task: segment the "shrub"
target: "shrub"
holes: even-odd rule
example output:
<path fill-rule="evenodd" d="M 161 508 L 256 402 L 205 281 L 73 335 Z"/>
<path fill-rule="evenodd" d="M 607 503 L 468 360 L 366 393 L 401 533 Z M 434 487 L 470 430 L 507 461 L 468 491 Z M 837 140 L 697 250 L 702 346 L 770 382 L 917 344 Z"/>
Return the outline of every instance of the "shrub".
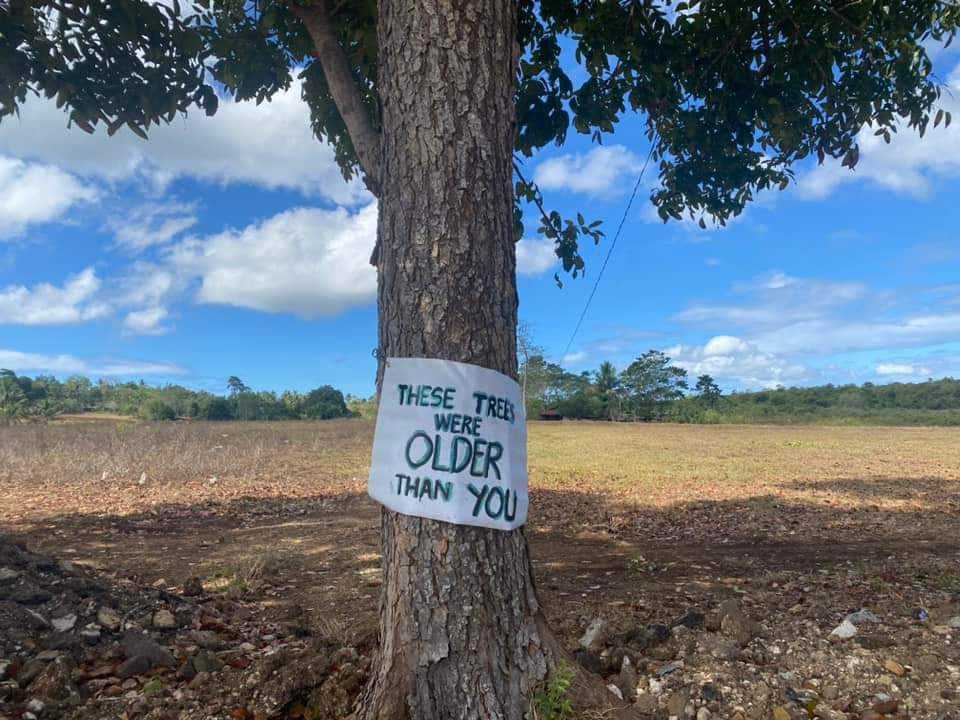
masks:
<path fill-rule="evenodd" d="M 337 390 L 331 386 L 326 385 L 309 392 L 301 405 L 305 416 L 311 419 L 329 419 L 348 416 L 350 414 L 341 391 Z"/>
<path fill-rule="evenodd" d="M 233 416 L 233 412 L 231 404 L 227 399 L 215 396 L 211 398 L 205 408 L 202 408 L 202 415 L 206 420 L 215 421 L 222 421 L 231 420 Z"/>
<path fill-rule="evenodd" d="M 177 417 L 174 409 L 169 405 L 158 399 L 149 399 L 140 407 L 139 412 L 140 417 L 146 420 L 157 421 L 173 420 Z"/>

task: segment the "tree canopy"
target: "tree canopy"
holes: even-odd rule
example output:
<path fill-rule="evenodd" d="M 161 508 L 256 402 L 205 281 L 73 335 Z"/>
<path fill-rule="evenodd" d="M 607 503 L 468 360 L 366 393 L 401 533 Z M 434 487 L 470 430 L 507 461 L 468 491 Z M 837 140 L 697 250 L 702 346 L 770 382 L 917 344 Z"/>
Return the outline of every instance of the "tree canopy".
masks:
<path fill-rule="evenodd" d="M 620 372 L 608 361 L 602 362 L 595 372 L 572 373 L 538 355 L 532 355 L 521 367 L 521 374 L 528 374 L 528 390 L 525 403 L 528 419 L 536 420 L 544 410 L 557 410 L 563 417 L 575 419 L 630 421 L 660 421 L 692 423 L 811 423 L 897 425 L 960 425 L 960 380 L 949 378 L 916 383 L 825 385 L 724 393 L 710 374 L 699 375 L 693 388 L 689 387 L 687 372 L 661 351 L 651 350 L 642 354 Z"/>
<path fill-rule="evenodd" d="M 172 420 L 176 418 L 217 421 L 232 420 L 256 420 L 261 421 L 311 419 L 327 419 L 369 414 L 371 401 L 350 397 L 344 398 L 343 393 L 328 384 L 305 393 L 288 390 L 279 395 L 269 391 L 254 391 L 235 376 L 231 376 L 226 397 L 177 385 L 154 387 L 142 382 L 112 382 L 103 378 L 95 382 L 84 376 L 73 376 L 62 381 L 50 375 L 31 377 L 0 368 L 0 424 L 24 421 L 42 421 L 63 413 L 103 412 L 140 417 L 147 420 Z"/>
<path fill-rule="evenodd" d="M 539 189 L 524 176 L 523 160 L 549 144 L 563 144 L 571 128 L 601 142 L 627 113 L 641 113 L 660 180 L 651 197 L 661 217 L 725 223 L 765 188 L 788 186 L 797 160 L 836 158 L 853 168 L 859 157 L 858 134 L 865 126 L 886 139 L 905 126 L 921 132 L 952 119 L 937 106 L 941 91 L 930 56 L 931 48 L 952 41 L 960 21 L 960 5 L 939 0 L 840 2 L 833 0 L 720 0 L 701 2 L 658 0 L 523 0 L 519 3 L 516 160 L 518 202 L 531 201 L 538 211 L 542 233 L 553 239 L 565 270 L 575 275 L 584 268 L 578 245 L 586 237 L 598 242 L 603 233 L 581 216 L 566 220 L 546 207 Z M 379 189 L 376 1 L 332 3 L 327 0 L 208 0 L 159 4 L 150 0 L 12 0 L 0 4 L 0 118 L 14 114 L 30 93 L 47 96 L 65 109 L 70 122 L 91 133 L 102 124 L 110 134 L 125 126 L 143 137 L 151 127 L 195 108 L 214 114 L 220 94 L 263 103 L 299 77 L 316 136 L 332 145 L 345 178 L 360 173 L 375 194 Z"/>

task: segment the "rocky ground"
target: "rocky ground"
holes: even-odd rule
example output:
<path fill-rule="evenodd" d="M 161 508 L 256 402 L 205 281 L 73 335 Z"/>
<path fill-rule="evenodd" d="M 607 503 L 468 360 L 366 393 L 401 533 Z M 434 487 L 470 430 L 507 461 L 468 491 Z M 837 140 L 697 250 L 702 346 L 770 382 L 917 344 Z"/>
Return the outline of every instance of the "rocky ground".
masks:
<path fill-rule="evenodd" d="M 815 573 L 765 570 L 746 589 L 733 585 L 727 598 L 718 602 L 715 590 L 679 592 L 671 599 L 697 602 L 669 621 L 639 624 L 616 603 L 606 618 L 597 614 L 587 624 L 574 655 L 582 665 L 604 677 L 611 691 L 635 704 L 642 713 L 667 718 L 707 720 L 714 717 L 786 720 L 805 718 L 878 720 L 882 718 L 960 718 L 960 595 L 953 586 L 931 591 L 928 582 L 930 572 L 953 581 L 956 562 L 927 560 L 917 567 L 892 557 L 873 569 L 887 581 L 879 585 L 873 573 L 865 584 L 863 571 L 853 563 Z M 850 596 L 872 599 L 871 608 L 844 609 L 837 603 Z"/>
<path fill-rule="evenodd" d="M 887 584 L 880 586 L 854 566 L 830 572 L 765 571 L 741 588 L 732 583 L 721 593 L 714 587 L 685 586 L 654 608 L 641 601 L 606 599 L 604 612 L 561 619 L 556 623 L 568 640 L 574 660 L 603 679 L 613 694 L 631 703 L 638 716 L 704 720 L 712 718 L 795 720 L 801 719 L 960 718 L 960 595 L 948 582 L 942 590 L 930 590 L 930 573 L 952 580 L 950 561 L 908 568 L 892 557 L 879 571 Z M 373 642 L 345 646 L 322 636 L 302 618 L 266 619 L 258 602 L 207 591 L 198 579 L 177 587 L 143 586 L 36 553 L 5 539 L 0 545 L 0 718 L 171 719 L 339 718 L 348 716 L 368 673 Z M 875 598 L 872 607 L 838 610 L 831 602 L 837 595 Z M 632 567 L 638 584 L 657 567 Z M 675 607 L 675 617 L 645 621 Z"/>
<path fill-rule="evenodd" d="M 240 601 L 207 594 L 197 581 L 178 588 L 139 587 L 131 583 L 116 583 L 76 565 L 34 553 L 5 539 L 0 543 L 0 718 L 35 720 L 46 718 L 121 719 L 228 718 L 235 720 L 281 717 L 316 719 L 346 716 L 365 678 L 370 648 L 342 647 L 313 635 L 297 622 L 266 622 Z"/>
<path fill-rule="evenodd" d="M 531 517 L 525 529 L 542 604 L 551 625 L 577 662 L 625 698 L 636 717 L 762 720 L 914 718 L 921 720 L 960 718 L 960 459 L 956 429 L 776 428 L 554 423 L 530 427 Z M 5 428 L 0 442 L 0 719 L 335 719 L 348 714 L 367 677 L 375 642 L 379 588 L 379 509 L 364 493 L 372 426 L 348 421 L 315 423 Z M 565 720 L 599 720 L 595 714 Z"/>

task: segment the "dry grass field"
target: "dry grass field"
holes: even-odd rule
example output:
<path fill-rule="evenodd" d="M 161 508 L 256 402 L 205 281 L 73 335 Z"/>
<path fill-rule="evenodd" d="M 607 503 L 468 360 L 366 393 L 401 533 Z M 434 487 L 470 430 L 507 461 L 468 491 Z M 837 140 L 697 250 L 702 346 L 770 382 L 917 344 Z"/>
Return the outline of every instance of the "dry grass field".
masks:
<path fill-rule="evenodd" d="M 670 651 L 687 669 L 658 677 L 654 654 L 644 701 L 662 710 L 678 688 L 692 686 L 691 704 L 704 681 L 727 686 L 726 699 L 708 705 L 721 717 L 768 717 L 773 708 L 798 706 L 783 686 L 822 693 L 831 682 L 834 712 L 864 719 L 887 696 L 917 717 L 958 717 L 953 693 L 960 688 L 960 631 L 947 623 L 960 612 L 960 431 L 948 429 L 643 425 L 594 423 L 532 423 L 529 435 L 531 510 L 527 529 L 546 613 L 572 648 L 592 617 L 605 616 L 611 628 L 670 620 L 695 607 L 708 611 L 726 598 L 736 597 L 762 627 L 763 649 L 748 646 L 738 658 L 709 650 L 709 637 L 680 642 Z M 0 526 L 32 547 L 100 569 L 127 582 L 176 588 L 198 576 L 208 591 L 238 596 L 269 618 L 303 615 L 315 630 L 345 643 L 368 643 L 375 633 L 378 590 L 378 508 L 364 496 L 373 425 L 361 419 L 315 423 L 76 423 L 0 428 Z M 887 643 L 847 646 L 829 642 L 829 632 L 849 611 L 867 606 L 884 619 Z M 906 666 L 903 677 L 883 670 L 887 659 Z M 924 670 L 914 669 L 918 653 L 928 657 Z"/>

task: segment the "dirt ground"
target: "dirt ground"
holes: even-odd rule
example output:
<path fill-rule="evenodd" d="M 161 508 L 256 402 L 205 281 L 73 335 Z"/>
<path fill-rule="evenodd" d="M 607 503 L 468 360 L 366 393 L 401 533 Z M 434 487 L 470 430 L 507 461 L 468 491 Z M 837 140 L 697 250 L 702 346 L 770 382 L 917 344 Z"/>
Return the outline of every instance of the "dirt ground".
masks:
<path fill-rule="evenodd" d="M 687 717 L 916 717 L 960 717 L 960 432 L 948 429 L 630 425 L 593 423 L 530 424 L 531 511 L 527 531 L 546 614 L 582 665 L 600 674 L 643 715 Z M 319 423 L 118 425 L 106 423 L 0 429 L 0 528 L 34 550 L 99 570 L 114 581 L 180 593 L 191 578 L 201 578 L 205 595 L 239 601 L 265 623 L 297 620 L 311 633 L 346 647 L 370 648 L 375 640 L 379 574 L 379 510 L 364 494 L 373 426 L 364 420 Z M 852 612 L 865 607 L 876 621 L 855 622 L 853 638 L 829 635 Z M 145 684 L 127 688 L 132 703 Z M 599 633 L 579 641 L 592 622 Z M 651 641 L 661 625 L 668 636 Z"/>

